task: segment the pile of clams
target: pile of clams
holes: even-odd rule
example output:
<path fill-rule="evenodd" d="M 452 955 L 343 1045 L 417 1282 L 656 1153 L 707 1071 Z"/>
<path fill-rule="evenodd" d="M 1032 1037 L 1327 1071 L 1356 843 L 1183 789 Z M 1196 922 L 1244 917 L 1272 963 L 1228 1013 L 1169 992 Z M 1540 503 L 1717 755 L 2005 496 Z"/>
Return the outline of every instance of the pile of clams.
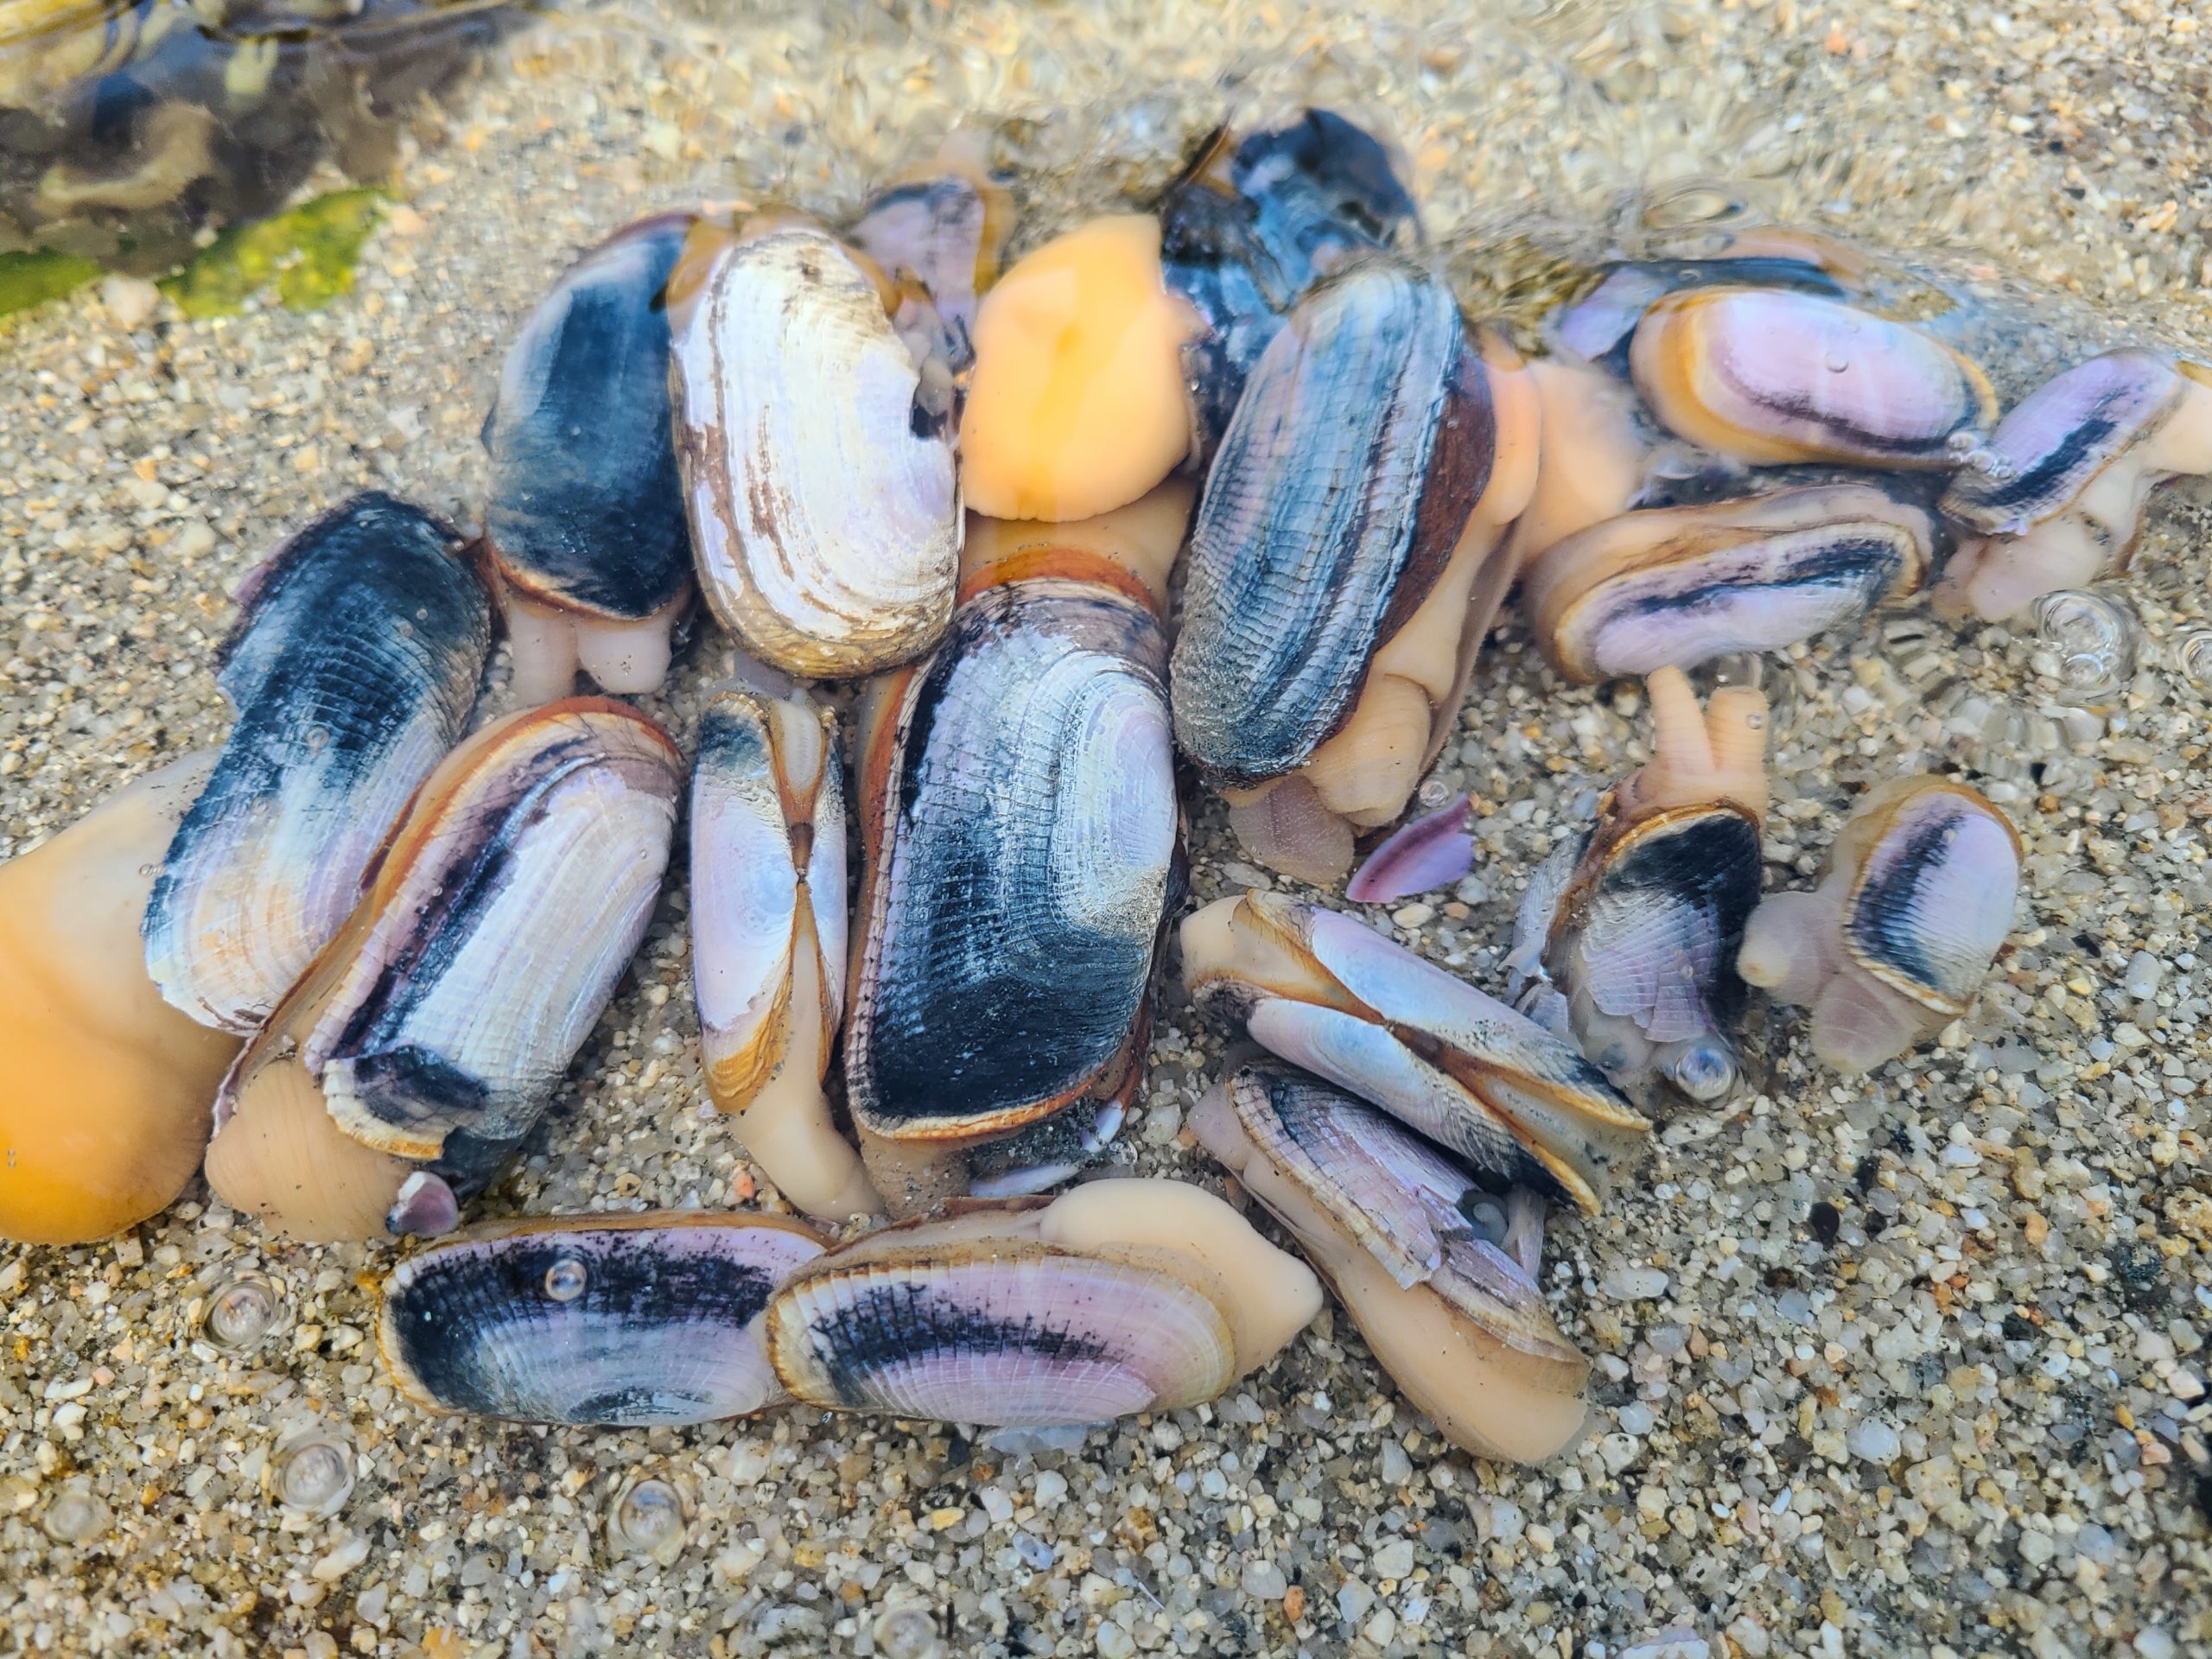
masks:
<path fill-rule="evenodd" d="M 1333 1291 L 1405 1394 L 1471 1452 L 1535 1462 L 1580 1433 L 1587 1370 L 1540 1283 L 1548 1211 L 1596 1212 L 1667 1115 L 1726 1103 L 1751 1071 L 1741 1027 L 1754 990 L 1808 1010 L 1812 1053 L 1841 1072 L 1877 1067 L 1963 1017 L 2010 930 L 2023 860 L 2003 813 L 1956 777 L 1897 778 L 1859 800 L 1812 891 L 1765 891 L 1767 702 L 1754 683 L 1695 691 L 1688 672 L 1726 655 L 1781 650 L 1919 594 L 1989 620 L 2125 565 L 2154 485 L 2212 467 L 2212 370 L 2138 348 L 2076 363 L 2005 410 L 1982 365 L 1851 249 L 1801 232 L 1739 232 L 1688 259 L 1616 259 L 1588 272 L 1527 340 L 1462 315 L 1389 147 L 1333 113 L 1313 111 L 1209 140 L 1155 202 L 1016 242 L 1011 190 L 960 142 L 834 226 L 789 210 L 647 219 L 583 255 L 515 335 L 484 430 L 491 488 L 474 535 L 372 493 L 299 530 L 245 584 L 219 675 L 237 718 L 223 747 L 143 778 L 0 875 L 0 1232 L 44 1243 L 96 1239 L 159 1211 L 201 1168 L 217 1196 L 304 1240 L 445 1235 L 391 1270 L 378 1339 L 404 1391 L 431 1409 L 580 1426 L 695 1423 L 788 1403 L 1019 1427 L 1076 1424 L 1205 1402 L 1280 1351 Z M 1328 901 L 1387 902 L 1457 881 L 1474 861 L 1465 798 L 1389 832 L 1448 738 L 1489 628 L 1514 594 L 1544 658 L 1571 682 L 1643 677 L 1650 745 L 1529 883 L 1502 984 L 1478 988 Z M 789 1210 L 461 1220 L 529 1140 L 639 949 L 683 824 L 703 1088 Z M 1245 1037 L 1189 1128 L 1306 1260 L 1267 1243 L 1236 1206 L 1188 1181 L 1091 1179 L 1141 1092 L 1153 1001 L 1171 958 L 1197 1008 Z M 1179 759 L 1221 795 L 1248 855 L 1318 892 L 1235 892 L 1189 912 Z M 622 698 L 658 691 L 703 608 L 739 648 L 684 743 Z M 512 661 L 504 714 L 478 710 L 499 626 Z"/>

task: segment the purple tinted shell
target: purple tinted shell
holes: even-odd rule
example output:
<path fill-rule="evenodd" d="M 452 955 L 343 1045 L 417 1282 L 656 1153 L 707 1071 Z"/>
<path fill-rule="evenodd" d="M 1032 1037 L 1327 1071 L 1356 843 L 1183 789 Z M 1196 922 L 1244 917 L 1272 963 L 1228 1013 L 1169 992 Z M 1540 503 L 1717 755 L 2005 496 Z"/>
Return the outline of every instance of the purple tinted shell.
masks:
<path fill-rule="evenodd" d="M 1474 844 L 1468 828 L 1472 809 L 1471 797 L 1463 794 L 1441 808 L 1402 825 L 1376 849 L 1353 876 L 1346 890 L 1348 898 L 1360 903 L 1386 903 L 1454 883 L 1472 871 Z"/>

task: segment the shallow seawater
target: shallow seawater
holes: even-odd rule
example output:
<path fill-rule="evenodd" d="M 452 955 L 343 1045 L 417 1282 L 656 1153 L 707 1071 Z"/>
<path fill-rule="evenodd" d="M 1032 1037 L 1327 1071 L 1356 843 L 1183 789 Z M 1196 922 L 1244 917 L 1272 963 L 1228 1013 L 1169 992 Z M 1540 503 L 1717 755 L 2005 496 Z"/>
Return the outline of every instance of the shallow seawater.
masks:
<path fill-rule="evenodd" d="M 1589 1433 L 1544 1470 L 1471 1462 L 1398 1397 L 1338 1310 L 1218 1403 L 1003 1452 L 959 1431 L 804 1412 L 684 1431 L 563 1433 L 430 1418 L 396 1395 L 373 1352 L 374 1289 L 394 1251 L 278 1243 L 196 1188 L 168 1213 L 100 1247 L 0 1252 L 0 1646 L 29 1652 L 454 1656 L 1012 1653 L 1612 1654 L 1685 1629 L 1712 1654 L 2212 1652 L 2206 1338 L 2212 1331 L 2212 982 L 2206 763 L 2212 512 L 2186 499 L 2156 509 L 2133 572 L 2101 584 L 2133 660 L 2101 677 L 2071 659 L 2102 639 L 1888 614 L 1766 665 L 1777 709 L 1767 885 L 1808 885 L 1857 786 L 1912 770 L 1951 769 L 1996 798 L 2022 830 L 2028 874 L 2011 945 L 1970 1014 L 1936 1043 L 1848 1085 L 1814 1062 L 1794 1016 L 1755 1014 L 1742 1096 L 1665 1122 L 1644 1170 L 1590 1221 L 1555 1220 L 1543 1280 L 1564 1331 L 1594 1359 Z M 479 48 L 485 64 L 396 123 L 350 288 L 296 311 L 272 282 L 218 316 L 106 277 L 0 322 L 0 854 L 36 846 L 120 783 L 226 730 L 211 660 L 238 581 L 285 531 L 361 487 L 391 488 L 463 524 L 481 515 L 480 424 L 508 339 L 558 270 L 618 225 L 664 207 L 787 200 L 833 219 L 957 128 L 976 127 L 1019 183 L 1018 251 L 1090 211 L 1155 191 L 1217 121 L 1304 99 L 1376 122 L 1407 153 L 1430 237 L 1472 309 L 1522 306 L 1565 253 L 1727 210 L 1825 228 L 1961 273 L 2053 323 L 2025 352 L 2135 337 L 2212 350 L 2203 34 L 2152 8 L 1516 3 L 1490 7 L 1163 4 L 778 5 L 565 6 Z M 702 1086 L 681 880 L 523 1164 L 476 1205 L 482 1216 L 768 1202 Z M 1475 874 L 1377 924 L 1493 990 L 1525 879 L 1648 743 L 1637 690 L 1563 686 L 1510 620 L 1491 642 L 1435 783 L 1477 797 Z M 1221 1186 L 1182 1124 L 1221 1065 L 1226 1035 L 1164 985 L 1141 1097 L 1117 1157 Z M 650 711 L 687 745 L 729 650 L 704 626 Z M 1205 900 L 1259 879 L 1207 800 L 1192 815 L 1193 897 Z M 265 205 L 294 207 L 366 183 L 323 152 Z M 655 1518 L 651 1548 L 627 1532 L 647 1480 Z M 505 709 L 502 668 L 478 717 Z"/>

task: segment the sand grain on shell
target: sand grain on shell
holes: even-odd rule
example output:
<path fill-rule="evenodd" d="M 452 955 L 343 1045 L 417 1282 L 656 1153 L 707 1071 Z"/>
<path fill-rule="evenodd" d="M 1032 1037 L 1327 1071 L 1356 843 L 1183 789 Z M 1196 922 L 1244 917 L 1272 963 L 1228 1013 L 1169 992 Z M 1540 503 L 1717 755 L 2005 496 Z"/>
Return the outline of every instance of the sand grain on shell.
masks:
<path fill-rule="evenodd" d="M 198 1195 L 119 1242 L 0 1260 L 0 1630 L 27 1652 L 461 1656 L 796 1652 L 959 1653 L 1613 1653 L 1682 1630 L 1681 1654 L 2180 1654 L 2212 1652 L 2212 1562 L 2203 1502 L 2212 1224 L 2204 1163 L 2212 1050 L 2204 694 L 2177 672 L 2173 642 L 2206 623 L 2208 513 L 2165 512 L 2125 586 L 2150 639 L 2133 682 L 2101 713 L 2061 705 L 2032 640 L 1900 619 L 1792 652 L 1779 687 L 1770 881 L 1807 883 L 1855 785 L 1920 766 L 1958 766 L 2020 821 L 2032 886 L 2009 957 L 1942 1043 L 1849 1087 L 1810 1065 L 1796 1025 L 1755 1021 L 1752 1093 L 1726 1112 L 1676 1114 L 1634 1192 L 1554 1235 L 1550 1277 L 1564 1325 L 1598 1362 L 1591 1435 L 1545 1471 L 1470 1465 L 1398 1402 L 1343 1317 L 1326 1315 L 1273 1367 L 1211 1408 L 1112 1426 L 1077 1451 L 1003 1455 L 946 1430 L 794 1415 L 676 1433 L 548 1433 L 427 1418 L 395 1395 L 370 1350 L 381 1249 L 283 1247 Z M 474 520 L 485 474 L 475 437 L 507 339 L 562 264 L 624 219 L 693 199 L 789 199 L 834 215 L 973 111 L 1037 182 L 1025 244 L 1135 183 L 1158 183 L 1224 99 L 1314 96 L 1380 117 L 1405 140 L 1434 230 L 1532 212 L 1596 213 L 1627 183 L 1721 173 L 1787 217 L 1821 216 L 1878 243 L 1961 247 L 2197 347 L 2212 346 L 2204 31 L 2185 9 L 2032 0 L 2011 7 L 1519 3 L 1484 10 L 1414 3 L 1355 33 L 1342 6 L 839 7 L 792 18 L 699 3 L 671 16 L 600 10 L 549 20 L 406 161 L 408 201 L 371 245 L 356 295 L 323 312 L 195 322 L 99 285 L 0 332 L 0 855 L 35 845 L 126 778 L 225 730 L 211 663 L 236 581 L 284 530 L 370 484 Z M 753 1182 L 700 1084 L 679 886 L 528 1162 L 485 1202 L 491 1214 L 732 1202 Z M 1512 628 L 1491 646 L 1439 779 L 1478 797 L 1477 875 L 1402 912 L 1401 938 L 1492 984 L 1522 880 L 1646 741 L 1634 692 L 1562 689 Z M 1127 1148 L 1139 1170 L 1216 1179 L 1178 1131 L 1219 1061 L 1223 1035 L 1168 994 Z M 289 1520 L 263 1495 L 271 1449 L 310 1419 L 351 1432 L 360 1478 L 336 1516 Z M 678 1482 L 694 1505 L 690 1543 L 672 1566 L 609 1555 L 607 1511 L 640 1471 Z M 283 1287 L 291 1322 L 249 1353 L 224 1354 L 195 1332 L 208 1295 L 246 1269 Z M 687 741 L 724 648 L 708 637 L 651 708 Z M 1197 816 L 1196 897 L 1251 880 L 1212 804 Z M 56 1541 L 85 1516 L 80 1473 L 114 1522 L 87 1541 Z"/>

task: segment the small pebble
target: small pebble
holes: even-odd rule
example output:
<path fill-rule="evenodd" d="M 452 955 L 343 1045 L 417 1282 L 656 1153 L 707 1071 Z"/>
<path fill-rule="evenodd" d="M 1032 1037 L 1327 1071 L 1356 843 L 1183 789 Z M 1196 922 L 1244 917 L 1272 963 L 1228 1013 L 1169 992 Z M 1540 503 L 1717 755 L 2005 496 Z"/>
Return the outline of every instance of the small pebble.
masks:
<path fill-rule="evenodd" d="M 1239 1583 L 1245 1594 L 1262 1600 L 1272 1601 L 1281 1599 L 1288 1586 L 1285 1574 L 1273 1561 L 1255 1558 L 1247 1561 L 1242 1571 Z"/>

